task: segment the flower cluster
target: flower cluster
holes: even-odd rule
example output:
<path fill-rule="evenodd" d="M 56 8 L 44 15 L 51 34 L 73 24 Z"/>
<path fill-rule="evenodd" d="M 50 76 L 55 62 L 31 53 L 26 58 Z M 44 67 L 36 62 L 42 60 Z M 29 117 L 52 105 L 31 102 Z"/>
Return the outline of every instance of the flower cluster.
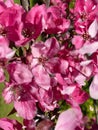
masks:
<path fill-rule="evenodd" d="M 85 124 L 80 106 L 82 104 L 91 97 L 96 100 L 98 99 L 98 38 L 98 0 L 76 0 L 73 8 L 70 7 L 71 0 L 51 0 L 49 5 L 43 4 L 37 4 L 31 8 L 28 12 L 20 5 L 14 3 L 13 0 L 5 0 L 7 1 L 0 0 L 0 82 L 4 82 L 5 87 L 2 93 L 3 98 L 7 104 L 12 103 L 14 104 L 14 108 L 20 117 L 21 116 L 24 120 L 24 125 L 23 127 L 27 130 L 34 130 L 36 125 L 35 118 L 37 118 L 39 109 L 43 113 L 47 112 L 54 111 L 59 108 L 59 102 L 63 101 L 71 107 L 69 109 L 60 114 L 56 125 L 54 129 L 57 130 L 84 130 Z M 7 130 L 22 130 L 22 126 L 14 120 L 2 118 L 0 121 L 0 128 Z M 92 84 L 89 84 L 89 93 L 83 90 L 83 88 L 89 80 Z M 7 80 L 5 72 L 8 73 L 8 78 Z"/>

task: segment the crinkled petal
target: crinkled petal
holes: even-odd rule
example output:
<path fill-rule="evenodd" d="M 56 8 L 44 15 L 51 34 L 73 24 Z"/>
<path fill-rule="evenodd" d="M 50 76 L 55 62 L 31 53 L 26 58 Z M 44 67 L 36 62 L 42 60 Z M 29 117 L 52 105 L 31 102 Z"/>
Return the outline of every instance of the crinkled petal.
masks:
<path fill-rule="evenodd" d="M 36 113 L 36 106 L 34 100 L 29 100 L 25 101 L 16 101 L 14 102 L 14 106 L 18 114 L 25 119 L 31 120 L 32 119 L 33 119 Z"/>
<path fill-rule="evenodd" d="M 45 43 L 45 45 L 47 50 L 47 54 L 45 54 L 49 57 L 52 57 L 56 55 L 58 52 L 60 48 L 58 41 L 54 38 L 52 38 L 48 39 Z"/>
<path fill-rule="evenodd" d="M 32 69 L 32 72 L 34 76 L 35 82 L 41 87 L 47 90 L 51 87 L 50 84 L 50 77 L 46 70 L 45 69 L 42 65 L 38 65 L 38 66 Z"/>

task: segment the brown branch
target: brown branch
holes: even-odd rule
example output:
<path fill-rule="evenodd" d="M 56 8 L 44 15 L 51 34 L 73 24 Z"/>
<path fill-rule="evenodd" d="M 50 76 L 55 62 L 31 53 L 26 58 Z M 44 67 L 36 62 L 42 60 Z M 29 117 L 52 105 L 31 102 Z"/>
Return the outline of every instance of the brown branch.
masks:
<path fill-rule="evenodd" d="M 43 0 L 43 1 L 46 5 L 47 6 L 49 7 L 50 3 L 50 0 Z"/>
<path fill-rule="evenodd" d="M 30 10 L 30 0 L 20 0 L 20 2 L 23 7 L 26 11 Z"/>

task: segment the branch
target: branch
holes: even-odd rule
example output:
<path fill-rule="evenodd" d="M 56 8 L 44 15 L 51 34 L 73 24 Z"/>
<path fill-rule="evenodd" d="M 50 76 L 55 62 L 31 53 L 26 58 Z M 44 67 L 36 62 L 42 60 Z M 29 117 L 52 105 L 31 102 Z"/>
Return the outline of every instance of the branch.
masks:
<path fill-rule="evenodd" d="M 96 100 L 94 100 L 94 107 L 96 119 L 96 123 L 98 124 L 98 101 Z"/>
<path fill-rule="evenodd" d="M 43 1 L 46 5 L 47 6 L 49 7 L 50 3 L 50 0 L 43 0 Z"/>
<path fill-rule="evenodd" d="M 20 0 L 21 5 L 23 6 L 26 11 L 30 10 L 30 1 L 28 0 Z"/>

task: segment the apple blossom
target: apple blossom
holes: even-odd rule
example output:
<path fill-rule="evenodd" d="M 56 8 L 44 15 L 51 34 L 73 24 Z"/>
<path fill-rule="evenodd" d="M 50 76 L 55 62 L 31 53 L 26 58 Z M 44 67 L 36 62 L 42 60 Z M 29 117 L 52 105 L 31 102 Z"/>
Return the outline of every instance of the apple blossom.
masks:
<path fill-rule="evenodd" d="M 10 103 L 12 102 L 14 103 L 14 107 L 19 115 L 25 119 L 29 120 L 33 119 L 36 114 L 36 100 L 32 95 L 30 91 L 31 90 L 31 86 L 29 85 L 16 85 L 9 83 L 10 84 L 6 83 L 6 87 L 3 92 L 3 96 L 6 103 Z"/>
<path fill-rule="evenodd" d="M 4 9 L 0 15 L 0 35 L 4 37 L 8 38 L 8 40 L 13 41 L 15 41 L 19 39 L 18 33 L 17 30 L 17 24 L 21 22 L 22 15 L 24 12 L 23 8 L 20 6 L 16 4 L 10 7 L 7 7 L 6 5 L 5 11 Z M 5 18 L 6 16 L 6 20 Z"/>
<path fill-rule="evenodd" d="M 70 21 L 66 19 L 63 15 L 66 15 L 64 14 L 63 14 L 62 10 L 59 10 L 61 9 L 56 6 L 52 6 L 48 8 L 47 11 L 45 19 L 46 23 L 45 32 L 49 34 L 53 33 L 54 34 L 58 33 L 62 33 L 66 31 L 68 30 L 66 29 L 68 29 L 70 25 Z"/>
<path fill-rule="evenodd" d="M 11 81 L 17 83 L 15 84 L 19 84 L 30 83 L 32 80 L 33 76 L 30 70 L 29 66 L 27 66 L 27 65 L 20 62 L 14 62 L 10 64 L 9 64 L 7 68 L 8 72 L 9 72 L 10 78 Z"/>
<path fill-rule="evenodd" d="M 52 38 L 48 39 L 45 43 L 41 42 L 35 43 L 35 44 L 31 46 L 32 56 L 33 57 L 31 63 L 32 72 L 36 83 L 41 87 L 47 90 L 50 88 L 51 88 L 51 79 L 50 75 L 53 73 L 54 69 L 54 68 L 58 62 L 59 59 L 55 57 L 57 56 L 54 56 L 58 53 L 59 49 L 59 45 L 58 41 L 54 38 Z"/>

